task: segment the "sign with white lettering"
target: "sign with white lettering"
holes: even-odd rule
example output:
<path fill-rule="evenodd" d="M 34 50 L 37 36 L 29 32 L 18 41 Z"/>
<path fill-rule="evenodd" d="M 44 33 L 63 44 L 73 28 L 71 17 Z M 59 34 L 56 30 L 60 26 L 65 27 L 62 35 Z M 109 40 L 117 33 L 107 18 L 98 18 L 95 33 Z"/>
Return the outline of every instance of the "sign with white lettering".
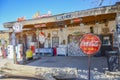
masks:
<path fill-rule="evenodd" d="M 70 14 L 62 14 L 64 15 L 60 15 L 56 17 L 56 20 L 60 21 L 58 20 L 64 20 L 72 18 L 72 15 Z"/>
<path fill-rule="evenodd" d="M 79 44 L 81 51 L 82 49 L 83 53 L 87 54 L 88 55 L 92 55 L 98 52 L 101 46 L 101 41 L 98 36 L 94 35 L 90 33 L 91 34 L 85 34 L 80 41 L 80 46 Z"/>
<path fill-rule="evenodd" d="M 42 27 L 46 27 L 46 24 L 44 23 L 40 24 L 35 24 L 34 27 L 37 28 Z"/>

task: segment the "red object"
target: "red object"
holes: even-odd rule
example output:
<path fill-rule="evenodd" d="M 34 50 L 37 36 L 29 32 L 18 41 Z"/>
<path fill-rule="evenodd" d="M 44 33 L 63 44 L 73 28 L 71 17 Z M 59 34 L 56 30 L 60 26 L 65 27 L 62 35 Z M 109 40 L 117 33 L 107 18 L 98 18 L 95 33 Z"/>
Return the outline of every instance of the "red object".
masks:
<path fill-rule="evenodd" d="M 83 52 L 84 53 L 88 55 L 92 55 L 98 52 L 101 46 L 101 41 L 98 36 L 94 35 L 90 33 L 88 34 L 86 34 L 81 38 L 79 48 L 80 46 L 80 48 Z"/>
<path fill-rule="evenodd" d="M 40 24 L 36 24 L 35 27 L 36 28 L 42 27 L 46 27 L 46 24 L 44 23 Z"/>
<path fill-rule="evenodd" d="M 39 36 L 40 35 L 41 36 L 45 36 L 45 33 L 44 32 L 40 32 Z"/>
<path fill-rule="evenodd" d="M 35 52 L 35 46 L 31 46 L 31 49 L 34 54 Z"/>
<path fill-rule="evenodd" d="M 74 21 L 72 22 L 76 23 L 81 21 L 81 19 L 77 18 L 72 20 Z"/>
<path fill-rule="evenodd" d="M 24 21 L 25 19 L 25 17 L 21 17 L 17 18 L 17 21 Z"/>
<path fill-rule="evenodd" d="M 55 57 L 57 54 L 57 49 L 55 48 L 53 48 L 53 53 Z"/>

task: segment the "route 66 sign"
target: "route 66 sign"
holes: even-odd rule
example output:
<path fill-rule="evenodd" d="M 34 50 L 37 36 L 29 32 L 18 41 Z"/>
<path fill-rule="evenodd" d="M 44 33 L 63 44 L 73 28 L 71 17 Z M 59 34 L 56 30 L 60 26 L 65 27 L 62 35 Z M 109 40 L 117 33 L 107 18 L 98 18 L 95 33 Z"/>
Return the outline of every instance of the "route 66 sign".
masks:
<path fill-rule="evenodd" d="M 21 32 L 23 27 L 24 26 L 20 23 L 16 22 L 13 26 L 13 30 L 16 32 Z"/>

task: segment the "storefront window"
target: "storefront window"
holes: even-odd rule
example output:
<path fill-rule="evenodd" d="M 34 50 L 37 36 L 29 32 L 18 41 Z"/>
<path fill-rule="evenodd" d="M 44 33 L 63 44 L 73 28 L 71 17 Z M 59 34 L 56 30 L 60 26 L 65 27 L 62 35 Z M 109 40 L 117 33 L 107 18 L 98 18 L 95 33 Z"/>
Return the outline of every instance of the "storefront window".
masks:
<path fill-rule="evenodd" d="M 59 45 L 59 37 L 52 37 L 52 47 L 58 47 Z"/>
<path fill-rule="evenodd" d="M 90 33 L 94 33 L 93 27 L 90 27 Z"/>
<path fill-rule="evenodd" d="M 111 45 L 110 42 L 110 41 L 109 37 L 104 37 L 103 40 L 103 45 L 107 45 L 105 46 L 110 45 Z"/>

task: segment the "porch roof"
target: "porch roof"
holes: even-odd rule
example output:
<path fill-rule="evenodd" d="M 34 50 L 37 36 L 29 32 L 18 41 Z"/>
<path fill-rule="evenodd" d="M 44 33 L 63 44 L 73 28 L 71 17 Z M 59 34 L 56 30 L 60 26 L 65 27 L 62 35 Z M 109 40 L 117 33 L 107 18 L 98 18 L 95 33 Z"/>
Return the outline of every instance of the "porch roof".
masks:
<path fill-rule="evenodd" d="M 111 6 L 107 6 L 96 8 L 86 10 L 73 12 L 69 13 L 65 13 L 52 16 L 43 18 L 31 19 L 22 21 L 19 23 L 23 24 L 24 28 L 25 26 L 29 26 L 34 27 L 35 24 L 43 24 L 44 23 L 48 25 L 49 24 L 53 24 L 57 22 L 63 21 L 70 22 L 71 19 L 80 18 L 84 18 L 84 19 L 86 22 L 85 18 L 95 17 L 96 16 L 105 15 L 106 18 L 110 17 L 112 15 L 115 19 L 116 16 L 114 15 L 118 12 L 120 12 L 120 3 L 118 4 L 116 4 Z M 7 22 L 2 25 L 6 28 L 12 28 L 13 24 L 17 22 L 18 21 L 14 21 L 12 22 Z"/>

